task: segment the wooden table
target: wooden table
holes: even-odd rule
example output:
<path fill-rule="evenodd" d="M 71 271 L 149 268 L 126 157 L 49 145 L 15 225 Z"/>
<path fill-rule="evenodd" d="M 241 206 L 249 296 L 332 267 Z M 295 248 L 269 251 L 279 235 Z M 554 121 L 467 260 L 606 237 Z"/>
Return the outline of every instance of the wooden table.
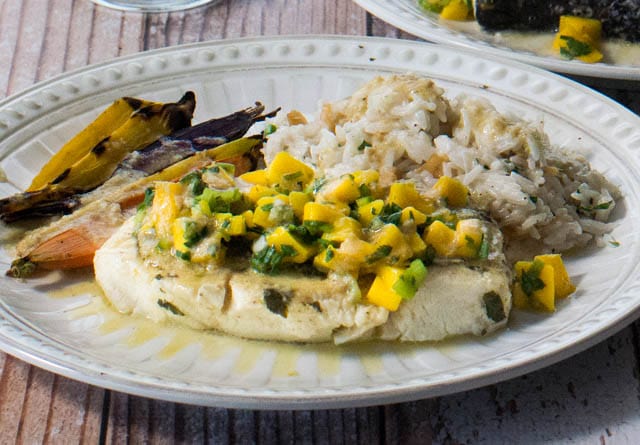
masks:
<path fill-rule="evenodd" d="M 640 443 L 639 324 L 635 323 L 607 340 L 578 355 L 540 371 L 494 385 L 444 397 L 379 407 L 310 411 L 254 411 L 199 407 L 147 399 L 107 390 L 57 376 L 0 352 L 0 443 L 93 443 L 97 442 L 120 443 L 208 442 L 213 443 L 422 443 L 513 443 L 566 442 L 595 444 Z M 177 44 L 246 36 L 289 34 L 342 34 L 384 36 L 409 39 L 413 38 L 375 18 L 349 0 L 225 0 L 213 6 L 167 14 L 123 13 L 96 6 L 88 0 L 0 0 L 0 98 L 16 93 L 38 82 L 72 69 L 120 56 Z M 605 92 L 640 113 L 640 94 L 630 91 L 610 89 Z"/>

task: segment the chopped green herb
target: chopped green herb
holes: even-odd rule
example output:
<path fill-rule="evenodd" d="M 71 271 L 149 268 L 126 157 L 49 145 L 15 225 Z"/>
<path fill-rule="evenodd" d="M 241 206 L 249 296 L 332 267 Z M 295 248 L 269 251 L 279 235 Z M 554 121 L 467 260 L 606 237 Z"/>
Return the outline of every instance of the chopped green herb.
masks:
<path fill-rule="evenodd" d="M 365 140 L 363 140 L 361 144 L 358 146 L 357 150 L 360 151 L 364 151 L 366 147 L 371 147 L 371 144 L 369 143 Z"/>
<path fill-rule="evenodd" d="M 330 247 L 335 247 L 337 246 L 337 242 L 324 239 L 321 238 L 316 240 L 317 244 L 322 248 L 327 249 Z"/>
<path fill-rule="evenodd" d="M 209 211 L 212 213 L 229 213 L 231 209 L 231 204 L 240 201 L 242 198 L 242 194 L 238 188 L 234 188 L 223 190 L 218 190 L 209 188 L 205 188 L 201 194 L 197 197 L 197 201 L 204 201 L 208 207 Z"/>
<path fill-rule="evenodd" d="M 207 226 L 199 226 L 195 221 L 188 219 L 181 219 L 183 225 L 184 235 L 184 245 L 188 247 L 192 247 L 205 237 L 207 233 Z"/>
<path fill-rule="evenodd" d="M 490 249 L 490 245 L 489 240 L 484 235 L 478 252 L 478 258 L 482 259 L 486 259 L 489 257 Z"/>
<path fill-rule="evenodd" d="M 480 246 L 477 246 L 475 241 L 471 236 L 467 235 L 465 235 L 465 242 L 470 249 L 475 249 Z"/>
<path fill-rule="evenodd" d="M 288 305 L 291 300 L 292 296 L 290 292 L 283 292 L 272 288 L 268 288 L 263 291 L 263 299 L 268 309 L 272 312 L 285 318 L 287 317 L 288 313 Z"/>
<path fill-rule="evenodd" d="M 328 248 L 326 251 L 325 258 L 325 262 L 330 262 L 334 257 L 335 252 L 334 252 L 333 248 Z"/>
<path fill-rule="evenodd" d="M 521 279 L 521 286 L 523 291 L 527 296 L 531 297 L 533 293 L 544 288 L 545 284 L 540 277 L 541 272 L 544 266 L 543 262 L 538 260 L 534 260 L 532 266 L 527 270 L 522 272 Z"/>
<path fill-rule="evenodd" d="M 277 130 L 277 126 L 271 123 L 270 123 L 266 125 L 264 130 L 263 133 L 264 136 L 268 136 L 272 134 Z"/>
<path fill-rule="evenodd" d="M 601 203 L 594 206 L 579 206 L 578 209 L 579 211 L 588 212 L 592 212 L 598 210 L 606 210 L 610 208 L 613 203 L 612 201 L 608 201 L 608 202 Z"/>
<path fill-rule="evenodd" d="M 174 315 L 183 316 L 185 315 L 182 311 L 173 304 L 170 302 L 163 299 L 158 299 L 157 302 L 158 306 L 174 314 Z"/>
<path fill-rule="evenodd" d="M 411 262 L 409 266 L 400 276 L 392 288 L 397 293 L 404 299 L 410 299 L 414 297 L 418 289 L 424 281 L 427 274 L 427 270 L 424 264 L 419 258 Z"/>
<path fill-rule="evenodd" d="M 282 246 L 280 252 L 275 246 L 269 245 L 253 255 L 251 259 L 251 267 L 258 272 L 268 274 L 276 274 L 278 271 L 285 257 L 297 255 L 297 251 L 292 247 L 287 245 Z"/>
<path fill-rule="evenodd" d="M 359 192 L 361 197 L 370 197 L 372 194 L 371 189 L 364 183 L 359 186 Z"/>
<path fill-rule="evenodd" d="M 365 262 L 368 264 L 372 264 L 380 260 L 388 257 L 392 250 L 392 247 L 388 245 L 382 245 L 376 249 L 373 253 L 365 258 Z"/>
<path fill-rule="evenodd" d="M 143 201 L 138 205 L 137 209 L 138 211 L 142 211 L 148 209 L 152 205 L 155 194 L 155 190 L 152 188 L 147 188 L 145 191 Z"/>
<path fill-rule="evenodd" d="M 329 232 L 333 229 L 333 226 L 329 223 L 321 221 L 303 221 L 303 225 L 308 231 L 311 235 L 316 237 L 320 236 L 324 233 Z"/>
<path fill-rule="evenodd" d="M 299 225 L 291 224 L 287 226 L 287 231 L 292 234 L 295 238 L 305 244 L 310 245 L 314 243 L 318 236 L 313 235 L 304 225 Z"/>
<path fill-rule="evenodd" d="M 199 195 L 203 192 L 206 184 L 202 181 L 202 177 L 201 172 L 192 172 L 184 176 L 180 181 L 180 183 L 187 186 L 189 192 L 194 195 Z"/>
<path fill-rule="evenodd" d="M 230 163 L 218 162 L 213 166 L 205 170 L 212 173 L 219 173 L 223 171 L 231 175 L 235 175 L 235 165 Z"/>
<path fill-rule="evenodd" d="M 310 190 L 308 190 L 314 194 L 317 194 L 321 189 L 327 183 L 327 179 L 323 177 L 321 178 L 317 178 L 313 180 L 310 186 Z"/>
<path fill-rule="evenodd" d="M 445 6 L 449 4 L 451 0 L 419 0 L 418 2 L 421 7 L 428 11 L 436 13 L 440 13 Z"/>
<path fill-rule="evenodd" d="M 274 207 L 273 203 L 269 203 L 260 207 L 261 210 L 265 212 L 270 212 L 273 208 Z"/>
<path fill-rule="evenodd" d="M 391 203 L 393 204 L 385 204 L 382 208 L 379 215 L 377 216 L 383 223 L 388 224 L 400 225 L 402 208 L 399 205 Z"/>
<path fill-rule="evenodd" d="M 504 310 L 504 306 L 501 298 L 495 291 L 491 291 L 483 295 L 483 302 L 485 307 L 485 311 L 488 317 L 495 322 L 499 322 L 505 319 L 506 315 Z"/>
<path fill-rule="evenodd" d="M 293 181 L 302 177 L 303 175 L 302 171 L 298 171 L 296 172 L 283 175 L 283 179 L 287 181 Z"/>
<path fill-rule="evenodd" d="M 427 266 L 432 265 L 437 255 L 435 248 L 431 245 L 428 245 L 423 256 L 423 263 Z"/>
<path fill-rule="evenodd" d="M 373 201 L 373 197 L 371 196 L 361 196 L 363 197 L 357 199 L 355 203 L 356 205 L 356 207 L 361 207 Z M 354 219 L 358 219 L 356 214 Z"/>
<path fill-rule="evenodd" d="M 561 56 L 569 60 L 590 54 L 593 50 L 593 47 L 589 44 L 585 42 L 580 41 L 570 36 L 561 35 L 560 39 L 566 41 L 566 47 L 560 48 L 560 52 Z"/>
<path fill-rule="evenodd" d="M 290 245 L 284 244 L 280 246 L 280 252 L 282 253 L 283 257 L 293 257 L 298 255 L 298 253 L 296 249 L 292 246 Z"/>
<path fill-rule="evenodd" d="M 176 257 L 184 261 L 190 261 L 191 257 L 190 252 L 183 252 L 179 250 L 176 250 L 175 253 Z"/>
<path fill-rule="evenodd" d="M 273 274 L 277 273 L 284 257 L 274 246 L 267 246 L 252 256 L 251 261 L 251 265 L 253 269 L 259 272 L 269 274 Z"/>

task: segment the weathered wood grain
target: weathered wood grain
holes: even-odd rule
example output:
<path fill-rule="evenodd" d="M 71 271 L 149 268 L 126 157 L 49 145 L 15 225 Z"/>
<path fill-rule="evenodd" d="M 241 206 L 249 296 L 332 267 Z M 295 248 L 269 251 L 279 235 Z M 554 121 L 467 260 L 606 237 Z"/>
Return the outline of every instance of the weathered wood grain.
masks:
<path fill-rule="evenodd" d="M 309 411 L 255 411 L 200 407 L 153 400 L 106 390 L 57 376 L 0 353 L 0 443 L 190 443 L 241 444 L 300 443 L 328 444 L 529 443 L 635 443 L 640 435 L 638 323 L 573 358 L 537 372 L 502 383 L 446 397 L 378 407 Z M 193 42 L 262 35 L 327 34 L 364 35 L 419 40 L 371 16 L 350 0 L 225 0 L 213 6 L 165 14 L 127 14 L 94 5 L 89 0 L 0 0 L 0 98 L 23 90 L 37 82 L 86 65 L 145 50 Z M 640 99 L 636 92 L 601 89 L 640 114 Z"/>

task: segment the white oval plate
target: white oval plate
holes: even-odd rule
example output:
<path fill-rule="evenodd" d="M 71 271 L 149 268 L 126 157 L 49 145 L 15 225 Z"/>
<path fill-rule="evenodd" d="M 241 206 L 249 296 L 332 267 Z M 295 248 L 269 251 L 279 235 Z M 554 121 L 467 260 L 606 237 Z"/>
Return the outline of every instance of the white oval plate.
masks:
<path fill-rule="evenodd" d="M 36 86 L 0 102 L 0 163 L 9 180 L 0 189 L 3 196 L 24 188 L 49 155 L 114 99 L 125 94 L 157 100 L 176 100 L 187 88 L 197 92 L 196 122 L 262 101 L 270 108 L 280 106 L 312 112 L 320 101 L 344 97 L 375 74 L 412 71 L 432 77 L 452 97 L 461 92 L 488 97 L 501 111 L 517 113 L 531 120 L 543 119 L 554 143 L 580 150 L 624 192 L 625 199 L 616 209 L 618 228 L 612 232 L 620 247 L 607 247 L 568 260 L 568 268 L 580 289 L 551 316 L 515 312 L 508 328 L 497 335 L 433 344 L 401 345 L 389 342 L 345 347 L 279 344 L 244 340 L 156 325 L 118 315 L 104 306 L 95 288 L 82 284 L 87 274 L 55 272 L 26 282 L 0 277 L 0 345 L 5 351 L 43 368 L 89 383 L 134 394 L 182 402 L 241 408 L 328 408 L 388 403 L 455 392 L 517 376 L 574 354 L 625 326 L 638 315 L 640 236 L 640 119 L 609 99 L 558 76 L 523 65 L 494 61 L 479 53 L 455 53 L 441 46 L 387 39 L 308 36 L 211 42 L 148 52 L 75 71 Z M 0 269 L 8 269 L 12 255 L 7 250 L 0 255 Z M 0 233 L 8 240 L 14 233 L 5 227 Z"/>
<path fill-rule="evenodd" d="M 425 11 L 418 5 L 417 0 L 353 0 L 372 14 L 392 25 L 416 36 L 432 42 L 470 49 L 499 57 L 505 57 L 518 61 L 527 63 L 557 72 L 586 77 L 632 81 L 640 81 L 640 45 L 633 45 L 633 50 L 621 50 L 614 45 L 609 49 L 616 52 L 620 62 L 591 64 L 561 59 L 545 53 L 550 51 L 540 49 L 534 52 L 525 48 L 540 48 L 540 44 L 550 44 L 551 39 L 533 39 L 519 38 L 517 43 L 504 38 L 505 33 L 493 34 L 481 31 L 479 27 L 469 26 L 454 22 L 441 22 L 433 15 Z"/>

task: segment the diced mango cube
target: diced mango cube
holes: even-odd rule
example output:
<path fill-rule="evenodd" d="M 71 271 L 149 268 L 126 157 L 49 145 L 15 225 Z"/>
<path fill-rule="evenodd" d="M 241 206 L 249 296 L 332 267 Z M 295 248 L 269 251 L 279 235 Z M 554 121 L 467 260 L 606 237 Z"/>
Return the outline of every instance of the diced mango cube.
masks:
<path fill-rule="evenodd" d="M 559 26 L 552 45 L 562 56 L 569 59 L 576 58 L 587 63 L 593 63 L 601 61 L 603 57 L 602 53 L 599 49 L 601 37 L 602 25 L 601 21 L 597 19 L 574 16 L 564 15 L 560 17 Z"/>
<path fill-rule="evenodd" d="M 439 196 L 445 200 L 448 206 L 453 207 L 463 207 L 467 204 L 469 192 L 466 186 L 456 179 L 446 176 L 441 176 L 433 186 L 433 188 L 439 195 Z"/>
<path fill-rule="evenodd" d="M 246 195 L 249 200 L 253 203 L 257 203 L 259 199 L 268 196 L 273 196 L 278 194 L 278 192 L 272 188 L 267 186 L 258 184 L 253 186 Z"/>
<path fill-rule="evenodd" d="M 375 217 L 380 214 L 384 205 L 384 201 L 380 199 L 369 202 L 358 209 L 358 216 L 359 220 L 364 227 L 369 226 Z"/>
<path fill-rule="evenodd" d="M 344 175 L 341 177 L 333 180 L 323 186 L 316 196 L 316 200 L 323 201 L 347 203 L 351 203 L 360 197 L 360 190 L 352 175 Z"/>
<path fill-rule="evenodd" d="M 155 186 L 155 191 L 152 205 L 150 218 L 156 230 L 157 235 L 160 240 L 166 240 L 171 238 L 172 234 L 172 226 L 173 222 L 178 216 L 180 212 L 182 203 L 182 196 L 183 188 L 182 184 L 173 182 L 157 182 Z"/>
<path fill-rule="evenodd" d="M 358 186 L 365 184 L 364 185 L 370 186 L 379 181 L 379 172 L 376 170 L 360 170 L 353 173 L 353 179 Z"/>
<path fill-rule="evenodd" d="M 413 251 L 406 239 L 404 235 L 395 224 L 386 224 L 373 235 L 373 244 L 378 248 L 385 246 L 391 247 L 391 250 L 386 261 L 394 263 L 401 263 L 412 257 Z"/>
<path fill-rule="evenodd" d="M 254 212 L 251 210 L 247 210 L 242 213 L 242 215 L 245 221 L 245 225 L 249 228 L 253 228 L 256 226 L 253 222 Z"/>
<path fill-rule="evenodd" d="M 307 245 L 299 241 L 283 226 L 280 226 L 266 236 L 266 242 L 270 245 L 275 246 L 278 251 L 284 254 L 283 262 L 303 263 L 317 253 L 314 246 Z"/>
<path fill-rule="evenodd" d="M 261 170 L 250 171 L 243 174 L 239 176 L 239 178 L 249 183 L 257 185 L 268 186 L 269 184 L 267 174 L 267 170 L 263 169 L 259 169 Z"/>
<path fill-rule="evenodd" d="M 483 223 L 478 219 L 472 218 L 461 220 L 457 223 L 455 233 L 453 244 L 453 251 L 451 255 L 464 258 L 473 258 L 477 257 L 481 247 L 484 235 L 483 234 Z"/>
<path fill-rule="evenodd" d="M 373 255 L 377 248 L 374 244 L 365 241 L 355 237 L 346 238 L 340 245 L 339 252 L 343 255 L 351 259 L 354 265 L 358 266 L 366 262 L 367 258 Z"/>
<path fill-rule="evenodd" d="M 274 227 L 281 222 L 272 217 L 272 211 L 275 206 L 285 204 L 283 205 L 288 205 L 288 196 L 279 194 L 279 195 L 262 197 L 257 201 L 253 216 L 251 223 L 255 226 L 259 226 L 265 228 L 269 228 Z"/>
<path fill-rule="evenodd" d="M 327 204 L 312 201 L 307 203 L 304 205 L 303 216 L 303 221 L 313 221 L 324 222 L 332 224 L 338 219 L 343 217 L 345 215 L 334 206 Z"/>
<path fill-rule="evenodd" d="M 520 308 L 529 308 L 540 309 L 551 312 L 555 310 L 555 298 L 554 271 L 553 267 L 538 260 L 532 261 L 520 261 L 515 264 L 515 268 L 516 278 L 512 289 L 514 306 Z"/>
<path fill-rule="evenodd" d="M 432 246 L 436 252 L 436 254 L 442 257 L 450 256 L 453 249 L 453 243 L 455 235 L 455 231 L 439 220 L 436 220 L 426 229 L 423 238 L 426 244 Z"/>
<path fill-rule="evenodd" d="M 440 13 L 440 17 L 447 20 L 463 21 L 468 19 L 472 11 L 469 9 L 467 0 L 452 0 L 444 7 Z"/>
<path fill-rule="evenodd" d="M 312 168 L 295 158 L 287 152 L 279 152 L 274 158 L 267 169 L 267 178 L 270 185 L 275 188 L 292 191 L 296 190 L 299 191 L 303 189 L 314 179 L 314 172 Z"/>
<path fill-rule="evenodd" d="M 350 217 L 344 216 L 336 220 L 333 224 L 332 230 L 323 234 L 321 238 L 328 241 L 340 243 L 351 237 L 360 238 L 362 237 L 362 226 L 358 221 Z"/>
<path fill-rule="evenodd" d="M 314 258 L 313 262 L 314 266 L 319 270 L 326 272 L 339 268 L 340 262 L 337 256 L 337 249 L 330 245 L 326 249 L 322 249 Z"/>
<path fill-rule="evenodd" d="M 247 234 L 245 219 L 243 215 L 233 215 L 230 213 L 218 213 L 214 216 L 217 222 L 217 227 L 224 231 L 227 234 L 231 236 L 239 236 Z"/>
<path fill-rule="evenodd" d="M 576 290 L 576 286 L 571 281 L 563 262 L 562 258 L 560 254 L 548 254 L 544 255 L 539 255 L 534 257 L 534 260 L 538 260 L 553 267 L 554 273 L 555 297 L 558 298 L 565 298 Z"/>
<path fill-rule="evenodd" d="M 302 220 L 304 215 L 304 207 L 306 203 L 311 201 L 312 197 L 308 193 L 297 191 L 293 191 L 288 195 L 290 204 L 293 209 L 295 216 L 300 220 Z"/>
<path fill-rule="evenodd" d="M 372 244 L 355 237 L 345 239 L 342 243 L 339 248 L 330 246 L 320 252 L 314 259 L 314 265 L 321 270 L 326 271 L 330 270 L 340 273 L 350 274 L 357 277 L 359 273 L 361 265 L 366 262 L 367 258 L 374 254 L 376 247 Z"/>
<path fill-rule="evenodd" d="M 400 219 L 401 223 L 405 223 L 409 221 L 413 221 L 417 227 L 418 226 L 423 224 L 427 221 L 427 216 L 422 212 L 418 210 L 411 206 L 403 208 L 401 212 L 401 217 Z"/>
<path fill-rule="evenodd" d="M 421 257 L 426 252 L 427 246 L 425 242 L 417 232 L 413 232 L 405 236 L 411 248 L 414 257 Z"/>
<path fill-rule="evenodd" d="M 390 285 L 379 275 L 377 275 L 367 293 L 366 298 L 370 303 L 384 308 L 390 311 L 396 311 L 402 301 L 402 297 L 398 293 L 393 290 L 392 285 Z"/>
<path fill-rule="evenodd" d="M 396 204 L 402 208 L 409 207 L 413 207 L 422 212 L 428 214 L 434 211 L 434 205 L 418 193 L 413 182 L 396 182 L 391 185 L 387 199 L 387 203 L 392 204 Z"/>

